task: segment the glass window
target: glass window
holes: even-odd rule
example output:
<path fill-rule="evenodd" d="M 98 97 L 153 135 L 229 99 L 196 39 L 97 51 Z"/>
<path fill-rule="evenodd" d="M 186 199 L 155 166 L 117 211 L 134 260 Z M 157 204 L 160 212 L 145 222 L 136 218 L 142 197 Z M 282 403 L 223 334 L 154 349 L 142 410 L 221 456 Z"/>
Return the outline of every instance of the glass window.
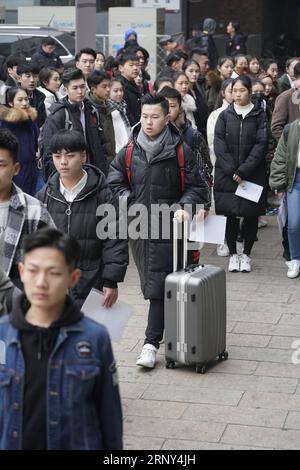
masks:
<path fill-rule="evenodd" d="M 10 35 L 6 34 L 4 35 L 0 34 L 0 55 L 3 55 L 7 57 L 8 55 L 22 52 L 22 45 L 20 39 L 17 35 Z"/>
<path fill-rule="evenodd" d="M 27 36 L 23 34 L 22 33 L 21 40 L 22 46 L 22 50 L 23 54 L 27 57 L 31 57 L 36 51 L 39 47 L 41 43 L 41 37 L 37 36 Z"/>
<path fill-rule="evenodd" d="M 71 35 L 67 33 L 61 33 L 63 34 L 58 34 L 55 36 L 55 40 L 56 39 L 62 43 L 70 52 L 73 55 L 75 55 L 75 38 Z M 60 54 L 58 51 L 58 47 L 57 47 L 56 51 L 59 55 Z M 62 55 L 66 55 L 65 51 Z"/>

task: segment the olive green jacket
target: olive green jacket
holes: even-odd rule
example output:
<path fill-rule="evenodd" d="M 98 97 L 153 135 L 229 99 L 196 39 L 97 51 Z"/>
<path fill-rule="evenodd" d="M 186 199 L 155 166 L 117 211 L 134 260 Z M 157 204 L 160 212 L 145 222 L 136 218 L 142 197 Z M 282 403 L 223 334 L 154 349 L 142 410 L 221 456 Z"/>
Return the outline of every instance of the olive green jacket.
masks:
<path fill-rule="evenodd" d="M 280 139 L 273 159 L 271 165 L 269 183 L 272 190 L 288 192 L 292 191 L 298 162 L 298 157 L 300 138 L 300 119 L 298 119 L 292 123 L 285 126 L 284 131 Z"/>

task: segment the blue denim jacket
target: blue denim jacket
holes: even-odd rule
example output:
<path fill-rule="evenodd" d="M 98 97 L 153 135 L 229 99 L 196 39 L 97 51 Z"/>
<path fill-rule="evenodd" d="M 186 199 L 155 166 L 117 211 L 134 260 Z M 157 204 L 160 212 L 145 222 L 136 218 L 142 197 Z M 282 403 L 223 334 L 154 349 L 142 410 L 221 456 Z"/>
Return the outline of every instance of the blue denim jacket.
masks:
<path fill-rule="evenodd" d="M 122 413 L 119 393 L 117 373 L 109 336 L 106 328 L 83 316 L 79 322 L 61 328 L 48 363 L 47 400 L 47 450 L 122 450 Z M 20 332 L 9 322 L 9 315 L 0 319 L 0 344 L 1 348 L 0 369 L 0 450 L 16 450 L 22 448 L 23 393 L 25 366 L 20 340 Z"/>

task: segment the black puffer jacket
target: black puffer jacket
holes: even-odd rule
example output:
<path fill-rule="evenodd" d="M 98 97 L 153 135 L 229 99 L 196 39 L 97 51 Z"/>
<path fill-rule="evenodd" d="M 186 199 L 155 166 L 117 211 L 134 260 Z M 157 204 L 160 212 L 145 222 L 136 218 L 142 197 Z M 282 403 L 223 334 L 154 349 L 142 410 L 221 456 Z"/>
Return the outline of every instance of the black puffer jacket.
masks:
<path fill-rule="evenodd" d="M 130 240 L 132 248 L 134 259 L 138 269 L 143 293 L 146 299 L 164 299 L 164 284 L 165 278 L 173 269 L 172 236 L 163 239 L 161 235 L 161 215 L 158 219 L 160 231 L 156 225 L 158 237 L 151 239 L 151 228 L 154 229 L 154 224 L 151 220 L 151 205 L 166 204 L 170 206 L 175 203 L 180 205 L 189 204 L 193 205 L 207 203 L 209 198 L 207 186 L 200 176 L 195 156 L 187 145 L 183 143 L 185 185 L 183 193 L 182 189 L 180 172 L 177 151 L 178 146 L 182 141 L 176 126 L 170 125 L 172 136 L 172 145 L 165 145 L 161 152 L 148 162 L 146 154 L 136 141 L 140 128 L 140 124 L 134 128 L 132 137 L 133 149 L 130 168 L 132 184 L 129 184 L 126 169 L 126 161 L 127 147 L 121 150 L 111 165 L 107 180 L 115 197 L 128 196 L 128 203 L 131 208 L 134 203 L 144 205 L 148 212 L 142 216 L 141 226 L 144 239 Z M 172 215 L 169 220 L 171 225 Z"/>
<path fill-rule="evenodd" d="M 236 112 L 232 104 L 226 110 L 221 113 L 217 121 L 215 131 L 214 147 L 216 156 L 214 190 L 216 213 L 221 215 L 232 216 L 253 217 L 265 214 L 265 194 L 267 185 L 266 168 L 266 155 L 268 143 L 267 116 L 261 107 L 254 107 L 244 120 Z M 264 187 L 265 189 L 258 204 L 234 195 L 238 185 L 233 179 L 234 174 L 238 175 L 244 180 L 255 183 Z"/>
<path fill-rule="evenodd" d="M 97 209 L 101 204 L 111 204 L 112 195 L 104 176 L 98 169 L 90 165 L 85 165 L 84 168 L 88 174 L 87 184 L 71 204 L 67 202 L 59 190 L 59 174 L 55 173 L 50 177 L 48 183 L 36 196 L 40 201 L 44 202 L 56 225 L 59 229 L 74 236 L 80 244 L 81 250 L 79 266 L 82 272 L 81 279 L 72 292 L 74 299 L 80 306 L 93 287 L 101 288 L 103 284 L 107 287 L 116 287 L 116 282 L 122 282 L 124 278 L 128 261 L 127 241 L 115 239 L 109 240 L 99 240 L 96 230 L 97 225 L 103 218 L 96 215 Z"/>
<path fill-rule="evenodd" d="M 49 149 L 50 140 L 55 133 L 60 130 L 69 129 L 77 130 L 83 134 L 83 130 L 80 118 L 80 110 L 78 106 L 70 103 L 66 96 L 50 107 L 51 114 L 47 118 L 41 133 L 40 140 L 40 150 L 43 166 L 43 174 L 46 181 L 55 169 L 52 159 L 52 155 Z M 86 140 L 88 151 L 88 162 L 101 170 L 106 175 L 108 168 L 107 159 L 102 144 L 103 138 L 102 129 L 98 120 L 98 113 L 87 98 L 84 100 L 85 114 L 85 124 Z"/>

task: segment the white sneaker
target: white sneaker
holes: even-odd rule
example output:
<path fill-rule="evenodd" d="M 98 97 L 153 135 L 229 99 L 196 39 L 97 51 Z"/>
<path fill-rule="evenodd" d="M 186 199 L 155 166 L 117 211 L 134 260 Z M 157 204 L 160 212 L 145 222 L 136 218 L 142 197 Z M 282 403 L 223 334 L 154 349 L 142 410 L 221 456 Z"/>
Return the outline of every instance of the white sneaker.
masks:
<path fill-rule="evenodd" d="M 239 256 L 236 254 L 230 256 L 229 261 L 228 271 L 231 272 L 239 272 L 240 270 L 240 263 Z"/>
<path fill-rule="evenodd" d="M 298 277 L 300 272 L 300 261 L 298 260 L 293 260 L 286 262 L 286 264 L 288 267 L 287 277 L 292 279 Z"/>
<path fill-rule="evenodd" d="M 246 255 L 247 254 L 242 254 L 240 258 L 240 271 L 243 272 L 251 272 L 251 258 Z"/>
<path fill-rule="evenodd" d="M 141 366 L 148 368 L 154 368 L 156 362 L 156 358 L 157 348 L 150 344 L 145 344 L 142 349 L 141 353 L 137 361 L 136 360 L 136 365 Z"/>
<path fill-rule="evenodd" d="M 268 223 L 263 217 L 259 217 L 258 220 L 258 228 L 262 228 L 267 226 L 268 224 Z"/>
<path fill-rule="evenodd" d="M 217 250 L 217 255 L 221 257 L 228 257 L 230 253 L 229 254 L 229 249 L 226 243 L 222 245 L 218 245 Z"/>

